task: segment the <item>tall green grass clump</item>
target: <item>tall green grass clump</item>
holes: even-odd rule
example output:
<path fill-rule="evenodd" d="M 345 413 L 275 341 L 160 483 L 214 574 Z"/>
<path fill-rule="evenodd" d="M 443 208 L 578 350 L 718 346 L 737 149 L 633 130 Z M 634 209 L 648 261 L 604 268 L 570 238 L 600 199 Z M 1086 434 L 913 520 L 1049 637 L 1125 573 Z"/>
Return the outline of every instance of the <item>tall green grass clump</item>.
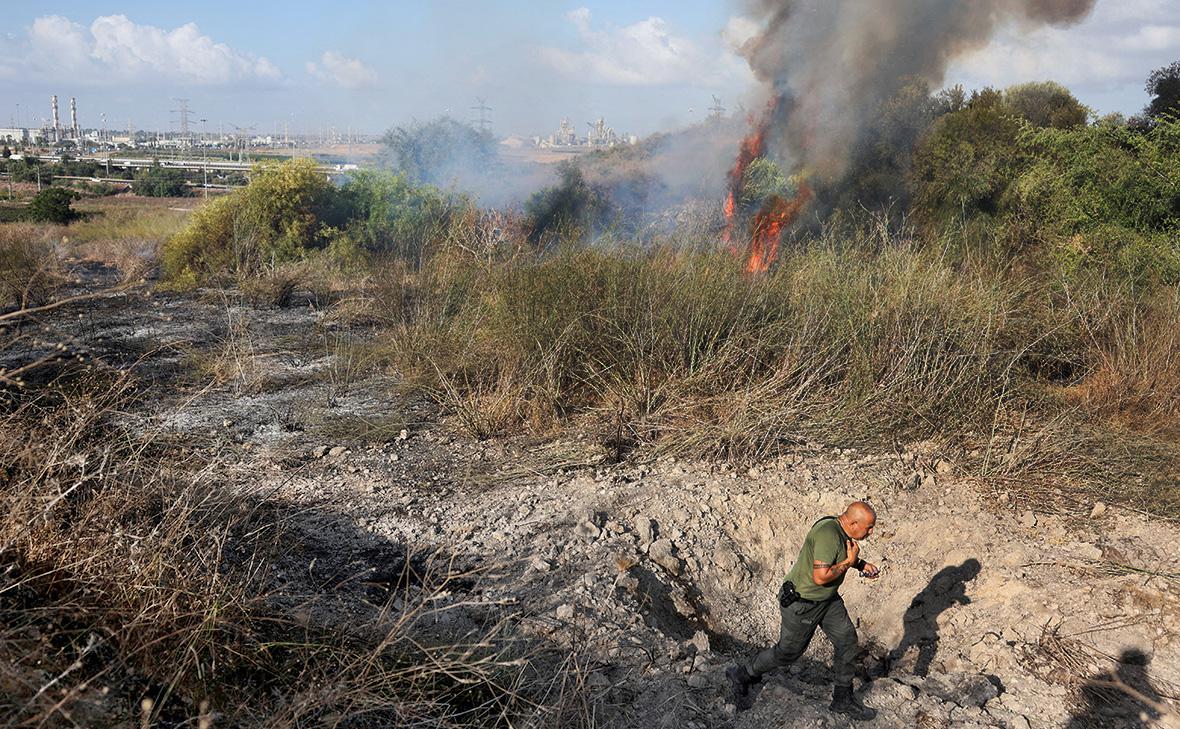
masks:
<path fill-rule="evenodd" d="M 584 249 L 476 271 L 453 262 L 420 282 L 403 279 L 393 300 L 414 300 L 416 307 L 390 335 L 393 358 L 410 375 L 463 406 L 483 434 L 523 425 L 543 427 L 572 416 L 595 415 L 621 420 L 635 436 L 714 454 L 757 455 L 811 436 L 850 441 L 905 432 L 927 432 L 948 413 L 963 419 L 986 412 L 1012 377 L 1011 342 L 1020 326 L 1010 316 L 1021 292 L 985 271 L 964 274 L 938 255 L 907 245 L 876 256 L 849 248 L 822 246 L 786 256 L 768 277 L 748 278 L 734 259 L 726 254 L 690 254 L 672 250 Z"/>

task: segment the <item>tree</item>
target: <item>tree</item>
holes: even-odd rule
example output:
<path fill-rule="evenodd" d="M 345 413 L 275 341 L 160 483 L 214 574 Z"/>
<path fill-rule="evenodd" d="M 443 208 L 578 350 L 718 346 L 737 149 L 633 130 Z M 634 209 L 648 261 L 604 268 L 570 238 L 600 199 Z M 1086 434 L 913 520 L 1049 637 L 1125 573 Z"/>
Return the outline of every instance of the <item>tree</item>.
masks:
<path fill-rule="evenodd" d="M 158 162 L 151 167 L 137 173 L 133 187 L 135 193 L 142 196 L 153 197 L 178 197 L 186 195 L 188 191 L 185 182 L 184 174 L 181 170 L 161 167 Z"/>
<path fill-rule="evenodd" d="M 1149 76 L 1146 83 L 1146 91 L 1153 97 L 1145 111 L 1146 115 L 1152 119 L 1158 119 L 1169 114 L 1180 114 L 1180 60 L 1168 66 L 1155 70 Z"/>
<path fill-rule="evenodd" d="M 27 219 L 33 222 L 44 222 L 64 225 L 75 219 L 78 215 L 71 207 L 72 201 L 78 197 L 76 192 L 60 187 L 48 187 L 37 194 L 30 203 L 26 211 Z"/>
<path fill-rule="evenodd" d="M 0 157 L 3 157 L 5 159 L 10 159 L 12 155 L 12 151 L 6 143 L 1 150 L 0 148 Z"/>
<path fill-rule="evenodd" d="M 382 139 L 384 148 L 379 159 L 383 165 L 405 175 L 411 183 L 449 186 L 470 178 L 485 175 L 493 169 L 497 160 L 495 140 L 488 134 L 446 116 L 424 123 L 419 122 L 389 130 Z"/>
<path fill-rule="evenodd" d="M 921 211 L 932 217 L 967 216 L 979 213 L 993 214 L 999 211 L 1001 200 L 1022 162 L 1017 140 L 1022 124 L 1005 105 L 1002 92 L 990 88 L 974 93 L 966 108 L 939 118 L 916 150 L 911 176 L 915 197 Z"/>
<path fill-rule="evenodd" d="M 1066 87 L 1051 81 L 1026 83 L 1012 86 L 1004 91 L 1004 101 L 1013 113 L 1037 127 L 1046 128 L 1069 129 L 1084 125 L 1089 117 L 1089 110 L 1079 102 Z"/>
<path fill-rule="evenodd" d="M 527 239 L 535 245 L 548 242 L 553 235 L 559 240 L 577 241 L 590 232 L 603 229 L 609 221 L 611 214 L 608 196 L 602 188 L 588 182 L 580 168 L 571 161 L 565 161 L 559 167 L 560 183 L 535 193 L 525 205 L 525 213 L 530 231 Z"/>

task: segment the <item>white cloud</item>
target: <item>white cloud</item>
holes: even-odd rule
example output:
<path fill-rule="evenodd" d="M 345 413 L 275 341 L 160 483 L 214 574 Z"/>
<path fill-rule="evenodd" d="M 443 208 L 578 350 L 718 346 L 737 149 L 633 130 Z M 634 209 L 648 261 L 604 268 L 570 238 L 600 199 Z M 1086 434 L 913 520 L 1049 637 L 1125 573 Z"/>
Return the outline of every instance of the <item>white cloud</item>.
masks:
<path fill-rule="evenodd" d="M 88 28 L 61 16 L 38 17 L 28 29 L 25 37 L 13 44 L 22 52 L 15 58 L 30 76 L 43 79 L 79 79 L 92 82 L 115 82 L 161 80 L 199 85 L 221 85 L 239 82 L 276 82 L 283 74 L 266 58 L 233 49 L 202 34 L 197 25 L 190 23 L 171 30 L 135 23 L 122 14 L 98 17 Z"/>
<path fill-rule="evenodd" d="M 326 51 L 322 56 L 319 64 L 312 62 L 306 64 L 307 72 L 323 81 L 336 84 L 344 88 L 353 89 L 376 85 L 378 78 L 377 72 L 358 59 L 350 58 L 333 51 Z"/>
<path fill-rule="evenodd" d="M 745 65 L 737 62 L 731 51 L 721 47 L 706 48 L 688 38 L 675 34 L 663 18 L 651 17 L 623 27 L 598 29 L 593 25 L 591 11 L 585 7 L 569 12 L 567 17 L 577 30 L 582 49 L 577 51 L 543 46 L 538 52 L 542 61 L 564 75 L 586 81 L 614 85 L 639 86 L 683 83 L 713 85 L 724 83 L 736 73 L 744 73 Z"/>

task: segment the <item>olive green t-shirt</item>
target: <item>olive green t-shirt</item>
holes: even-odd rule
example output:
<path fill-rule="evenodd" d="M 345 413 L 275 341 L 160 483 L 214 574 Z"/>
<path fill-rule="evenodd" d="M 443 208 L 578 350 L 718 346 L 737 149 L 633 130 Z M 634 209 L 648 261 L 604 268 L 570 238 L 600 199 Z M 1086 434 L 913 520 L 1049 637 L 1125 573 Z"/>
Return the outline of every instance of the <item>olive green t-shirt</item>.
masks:
<path fill-rule="evenodd" d="M 786 578 L 794 584 L 799 595 L 804 599 L 816 601 L 824 601 L 833 597 L 842 583 L 845 575 L 841 575 L 836 581 L 822 586 L 815 584 L 812 574 L 814 561 L 832 565 L 847 558 L 846 538 L 836 519 L 824 519 L 811 528 L 805 539 L 796 562 Z"/>

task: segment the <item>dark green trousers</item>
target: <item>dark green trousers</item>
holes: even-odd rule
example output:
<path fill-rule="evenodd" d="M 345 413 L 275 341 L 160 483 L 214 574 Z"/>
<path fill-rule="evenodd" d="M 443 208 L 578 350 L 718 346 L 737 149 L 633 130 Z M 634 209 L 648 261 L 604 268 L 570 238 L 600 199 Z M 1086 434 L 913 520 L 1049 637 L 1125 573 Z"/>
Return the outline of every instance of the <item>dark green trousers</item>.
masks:
<path fill-rule="evenodd" d="M 858 641 L 857 634 L 841 598 L 837 595 L 834 599 L 821 603 L 796 602 L 781 610 L 782 621 L 778 643 L 762 651 L 745 668 L 752 678 L 759 679 L 765 674 L 775 669 L 788 666 L 804 654 L 817 628 L 821 628 L 833 645 L 835 652 L 832 669 L 836 686 L 851 685 L 854 674 L 854 664 L 858 654 Z"/>

